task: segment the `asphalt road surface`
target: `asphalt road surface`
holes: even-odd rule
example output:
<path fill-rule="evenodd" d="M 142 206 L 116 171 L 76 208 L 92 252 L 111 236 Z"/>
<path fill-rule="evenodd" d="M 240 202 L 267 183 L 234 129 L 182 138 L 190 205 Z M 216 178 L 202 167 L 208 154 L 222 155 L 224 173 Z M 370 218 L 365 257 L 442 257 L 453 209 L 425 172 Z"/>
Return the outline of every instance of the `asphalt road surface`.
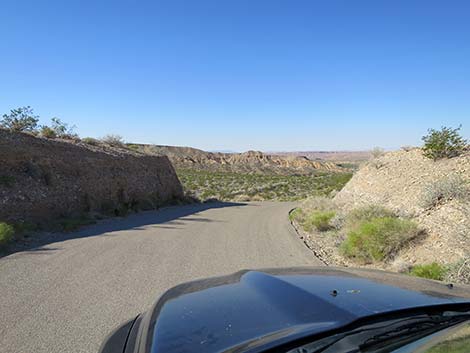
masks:
<path fill-rule="evenodd" d="M 56 235 L 44 238 L 39 243 L 0 259 L 0 351 L 13 353 L 96 352 L 105 336 L 120 323 L 147 309 L 163 291 L 177 284 L 194 279 L 226 274 L 249 268 L 322 265 L 297 237 L 288 220 L 288 212 L 294 205 L 290 203 L 266 203 L 193 205 L 169 208 L 158 211 L 135 214 L 123 219 L 111 219 L 70 234 Z"/>

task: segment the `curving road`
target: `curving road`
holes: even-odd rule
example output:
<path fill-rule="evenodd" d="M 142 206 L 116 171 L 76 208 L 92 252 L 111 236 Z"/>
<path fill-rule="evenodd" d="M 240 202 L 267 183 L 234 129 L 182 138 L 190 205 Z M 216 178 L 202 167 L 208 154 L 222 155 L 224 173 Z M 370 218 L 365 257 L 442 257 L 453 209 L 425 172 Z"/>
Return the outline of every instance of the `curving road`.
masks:
<path fill-rule="evenodd" d="M 123 219 L 106 220 L 75 233 L 42 238 L 41 244 L 31 244 L 25 249 L 0 259 L 0 352 L 48 353 L 59 352 L 96 352 L 102 340 L 116 325 L 147 309 L 164 290 L 179 283 L 198 278 L 225 274 L 248 268 L 322 265 L 296 236 L 287 218 L 288 212 L 294 205 L 290 203 L 267 203 L 234 204 L 222 203 L 173 207 L 154 212 L 135 214 Z"/>

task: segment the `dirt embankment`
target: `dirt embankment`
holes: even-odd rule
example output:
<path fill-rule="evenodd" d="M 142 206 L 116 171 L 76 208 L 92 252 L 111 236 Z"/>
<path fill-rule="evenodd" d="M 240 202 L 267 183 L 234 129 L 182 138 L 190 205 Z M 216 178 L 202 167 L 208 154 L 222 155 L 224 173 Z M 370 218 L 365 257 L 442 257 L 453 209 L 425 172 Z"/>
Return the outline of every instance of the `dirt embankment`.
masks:
<path fill-rule="evenodd" d="M 122 207 L 133 208 L 151 208 L 183 196 L 182 187 L 168 158 L 164 156 L 150 156 L 133 152 L 120 148 L 93 146 L 78 142 L 42 139 L 25 134 L 13 133 L 0 129 L 0 220 L 10 222 L 24 221 L 29 222 L 45 222 L 51 219 L 90 212 L 118 213 Z"/>
<path fill-rule="evenodd" d="M 414 149 L 391 152 L 370 161 L 362 167 L 333 199 L 323 199 L 313 198 L 305 201 L 297 213 L 292 213 L 291 218 L 300 236 L 309 248 L 327 265 L 352 266 L 361 266 L 391 270 L 401 272 L 408 272 L 416 266 L 436 263 L 445 269 L 445 280 L 470 284 L 470 153 L 468 152 L 458 157 L 433 161 L 423 156 L 421 149 Z M 344 250 L 345 242 L 353 231 L 357 234 L 359 222 L 363 222 L 373 212 L 398 216 L 404 221 L 410 221 L 417 226 L 418 233 L 410 234 L 411 238 L 407 239 L 408 233 L 400 233 L 403 240 L 397 248 L 382 259 L 357 258 L 353 255 L 348 257 Z M 319 211 L 330 211 L 334 216 L 327 223 L 328 231 L 322 231 L 309 226 L 305 219 Z M 353 243 L 364 252 L 367 245 L 374 244 L 372 239 L 371 243 L 363 244 L 359 242 Z"/>
<path fill-rule="evenodd" d="M 459 157 L 434 161 L 423 156 L 420 148 L 411 150 L 391 152 L 370 162 L 358 171 L 343 189 L 336 196 L 334 200 L 339 206 L 347 210 L 369 204 L 384 206 L 394 211 L 398 214 L 412 218 L 428 235 L 421 243 L 402 252 L 399 257 L 403 261 L 413 263 L 418 262 L 427 263 L 435 261 L 446 265 L 470 257 L 470 197 L 463 197 L 459 199 L 443 200 L 435 205 L 426 205 L 425 200 L 433 193 L 437 193 L 438 184 L 457 178 L 464 183 L 470 183 L 470 154 L 468 153 Z M 456 187 L 449 182 L 449 188 Z"/>

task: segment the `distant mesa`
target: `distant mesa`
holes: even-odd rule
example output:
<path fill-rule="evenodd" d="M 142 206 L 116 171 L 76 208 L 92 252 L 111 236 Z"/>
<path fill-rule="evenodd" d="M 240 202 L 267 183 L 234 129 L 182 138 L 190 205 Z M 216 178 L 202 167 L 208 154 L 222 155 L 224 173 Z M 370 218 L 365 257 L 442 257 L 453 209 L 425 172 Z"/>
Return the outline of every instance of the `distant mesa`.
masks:
<path fill-rule="evenodd" d="M 141 152 L 153 155 L 164 155 L 168 157 L 176 168 L 189 168 L 202 170 L 247 173 L 265 173 L 285 175 L 290 174 L 295 174 L 306 175 L 321 171 L 336 172 L 342 172 L 346 170 L 334 162 L 326 161 L 311 160 L 307 156 L 266 154 L 260 151 L 255 151 L 251 150 L 243 153 L 209 152 L 194 148 L 186 147 L 155 145 L 133 144 Z"/>

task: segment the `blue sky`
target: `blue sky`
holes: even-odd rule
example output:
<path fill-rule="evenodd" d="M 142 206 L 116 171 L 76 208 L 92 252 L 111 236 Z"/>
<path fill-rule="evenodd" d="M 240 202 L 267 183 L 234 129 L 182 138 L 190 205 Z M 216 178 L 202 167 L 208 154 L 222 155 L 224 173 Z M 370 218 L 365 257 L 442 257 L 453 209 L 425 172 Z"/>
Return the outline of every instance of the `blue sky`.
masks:
<path fill-rule="evenodd" d="M 175 145 L 187 145 L 206 149 L 257 150 L 357 150 L 380 146 L 387 148 L 418 144 L 427 128 L 463 124 L 463 135 L 470 138 L 470 1 L 440 1 L 260 0 L 76 1 L 2 0 L 0 15 L 0 112 L 4 113 L 18 106 L 31 105 L 45 122 L 55 115 L 76 125 L 81 136 L 99 137 L 109 133 L 121 134 L 127 141 Z"/>

